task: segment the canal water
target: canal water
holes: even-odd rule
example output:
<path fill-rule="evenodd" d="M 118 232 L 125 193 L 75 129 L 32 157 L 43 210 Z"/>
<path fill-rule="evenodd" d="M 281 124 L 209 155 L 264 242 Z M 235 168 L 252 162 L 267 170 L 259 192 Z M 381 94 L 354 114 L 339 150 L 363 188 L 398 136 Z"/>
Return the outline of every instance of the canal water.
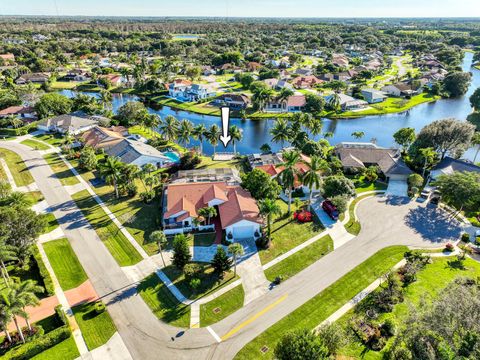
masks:
<path fill-rule="evenodd" d="M 442 99 L 432 103 L 423 104 L 415 107 L 405 113 L 363 117 L 355 119 L 340 119 L 336 120 L 324 119 L 324 132 L 333 132 L 333 136 L 329 141 L 334 144 L 344 141 L 354 141 L 351 134 L 356 131 L 362 131 L 366 134 L 361 141 L 368 141 L 374 138 L 378 145 L 386 147 L 396 146 L 392 136 L 398 129 L 405 127 L 412 127 L 418 131 L 426 125 L 438 119 L 453 118 L 464 120 L 472 110 L 469 101 L 469 97 L 480 85 L 480 71 L 472 67 L 473 54 L 468 52 L 464 56 L 463 67 L 464 71 L 471 71 L 473 75 L 471 85 L 466 95 L 453 99 Z M 269 132 L 275 120 L 253 120 L 231 119 L 231 125 L 236 125 L 243 130 L 243 140 L 237 144 L 237 151 L 243 154 L 258 152 L 261 145 L 267 143 L 275 150 L 280 149 L 280 144 L 272 143 Z M 203 123 L 207 127 L 213 124 L 222 125 L 219 117 L 197 114 L 173 109 L 165 105 L 161 109 L 148 108 L 149 112 L 158 114 L 163 118 L 168 115 L 172 115 L 180 120 L 187 119 L 196 124 Z M 135 95 L 123 94 L 114 94 L 112 106 L 114 112 L 126 102 L 138 100 Z M 213 148 L 205 142 L 203 151 L 208 154 L 213 154 Z M 473 159 L 475 150 L 470 149 L 463 157 Z M 62 90 L 61 94 L 71 97 L 76 93 L 70 90 Z M 233 151 L 231 144 L 225 150 L 221 144 L 217 147 L 217 151 Z M 97 97 L 99 93 L 85 93 Z M 192 140 L 191 145 L 196 145 L 199 143 Z"/>

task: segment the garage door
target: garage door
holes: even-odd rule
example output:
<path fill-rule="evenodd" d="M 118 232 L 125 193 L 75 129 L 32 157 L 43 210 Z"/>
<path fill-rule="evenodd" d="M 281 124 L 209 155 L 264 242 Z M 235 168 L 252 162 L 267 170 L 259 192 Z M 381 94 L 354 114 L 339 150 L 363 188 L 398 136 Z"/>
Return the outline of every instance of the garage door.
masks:
<path fill-rule="evenodd" d="M 234 227 L 233 232 L 234 239 L 235 238 L 248 238 L 253 237 L 254 233 L 254 227 L 250 225 L 246 226 L 242 226 Z"/>

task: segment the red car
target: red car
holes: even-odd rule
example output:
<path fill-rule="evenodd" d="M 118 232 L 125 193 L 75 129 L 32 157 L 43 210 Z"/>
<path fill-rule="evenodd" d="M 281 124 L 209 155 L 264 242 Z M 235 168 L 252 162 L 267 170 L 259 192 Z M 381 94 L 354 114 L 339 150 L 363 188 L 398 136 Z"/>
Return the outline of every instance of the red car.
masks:
<path fill-rule="evenodd" d="M 338 220 L 339 214 L 338 210 L 337 209 L 333 203 L 329 200 L 324 200 L 322 204 L 322 208 L 329 216 L 332 220 Z"/>

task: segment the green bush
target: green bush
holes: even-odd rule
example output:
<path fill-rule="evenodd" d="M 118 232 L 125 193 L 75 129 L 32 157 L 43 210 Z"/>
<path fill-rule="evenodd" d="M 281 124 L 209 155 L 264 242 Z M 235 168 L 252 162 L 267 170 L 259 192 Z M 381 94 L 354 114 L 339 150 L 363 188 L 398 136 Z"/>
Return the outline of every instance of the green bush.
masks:
<path fill-rule="evenodd" d="M 66 315 L 64 311 L 63 310 L 61 305 L 57 305 L 55 308 L 55 311 L 57 316 L 61 323 L 61 325 L 68 325 L 68 320 Z"/>
<path fill-rule="evenodd" d="M 54 295 L 55 293 L 54 285 L 49 273 L 41 257 L 37 246 L 34 246 L 33 249 L 32 254 L 37 264 L 39 271 L 41 277 L 42 277 L 46 293 L 50 296 Z"/>
<path fill-rule="evenodd" d="M 467 233 L 463 233 L 461 236 L 461 241 L 466 243 L 470 242 L 470 235 Z"/>
<path fill-rule="evenodd" d="M 98 300 L 95 304 L 95 312 L 98 314 L 100 314 L 104 312 L 106 308 L 105 304 L 103 302 L 99 301 Z"/>
<path fill-rule="evenodd" d="M 30 359 L 36 355 L 46 350 L 67 339 L 71 336 L 71 332 L 67 325 L 62 327 L 58 328 L 39 338 L 25 344 L 6 353 L 1 359 L 8 360 L 25 360 Z"/>

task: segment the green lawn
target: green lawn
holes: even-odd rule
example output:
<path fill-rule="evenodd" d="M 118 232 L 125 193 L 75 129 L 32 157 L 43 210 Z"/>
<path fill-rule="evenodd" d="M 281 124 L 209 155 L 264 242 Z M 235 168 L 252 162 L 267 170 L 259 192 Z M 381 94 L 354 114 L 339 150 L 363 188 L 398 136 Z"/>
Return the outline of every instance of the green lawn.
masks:
<path fill-rule="evenodd" d="M 58 222 L 53 213 L 47 213 L 43 215 L 42 215 L 46 220 L 47 225 L 43 233 L 46 234 L 54 230 L 59 226 Z"/>
<path fill-rule="evenodd" d="M 269 328 L 246 345 L 235 357 L 235 359 L 253 359 L 257 358 L 268 359 L 273 359 L 273 350 L 283 334 L 289 331 L 306 328 L 313 329 L 380 276 L 384 274 L 403 258 L 403 253 L 409 249 L 404 246 L 393 246 L 384 249 L 378 252 L 317 295 Z M 260 350 L 263 346 L 267 346 L 270 350 L 262 355 Z M 296 296 L 292 294 L 289 296 Z"/>
<path fill-rule="evenodd" d="M 72 197 L 89 222 L 96 231 L 98 235 L 120 266 L 128 266 L 133 265 L 142 260 L 141 256 L 124 235 L 120 231 L 117 226 L 113 223 L 103 210 L 90 195 L 86 189 L 73 195 Z"/>
<path fill-rule="evenodd" d="M 89 350 L 92 350 L 104 344 L 113 336 L 116 331 L 116 328 L 107 310 L 99 314 L 96 313 L 95 308 L 95 302 L 84 304 L 72 308 L 76 320 L 79 326 L 86 343 Z"/>
<path fill-rule="evenodd" d="M 39 134 L 41 135 L 37 135 L 34 137 L 49 144 L 56 147 L 60 147 L 63 144 L 64 138 L 62 135 L 58 134 Z"/>
<path fill-rule="evenodd" d="M 334 117 L 342 118 L 349 117 L 361 117 L 369 115 L 377 115 L 393 113 L 403 112 L 408 110 L 415 106 L 419 105 L 423 103 L 431 102 L 440 99 L 440 97 L 432 95 L 425 93 L 413 96 L 411 99 L 395 98 L 391 97 L 386 99 L 384 102 L 376 104 L 369 104 L 370 108 L 360 111 L 350 111 L 338 114 L 333 116 Z"/>
<path fill-rule="evenodd" d="M 44 156 L 44 158 L 47 162 L 56 176 L 64 186 L 68 186 L 77 184 L 80 182 L 77 178 L 67 166 L 57 153 L 52 153 Z"/>
<path fill-rule="evenodd" d="M 37 204 L 39 202 L 44 200 L 44 198 L 43 194 L 39 191 L 31 191 L 33 192 L 28 192 L 24 193 L 29 202 L 33 205 Z"/>
<path fill-rule="evenodd" d="M 5 161 L 14 179 L 16 185 L 20 187 L 21 186 L 25 186 L 29 185 L 35 181 L 27 168 L 25 164 L 19 155 L 12 151 L 2 148 L 0 151 L 0 157 L 5 159 Z"/>
<path fill-rule="evenodd" d="M 69 338 L 63 341 L 41 353 L 31 358 L 33 360 L 73 360 L 79 357 L 80 355 L 75 342 L 73 336 L 70 336 Z"/>
<path fill-rule="evenodd" d="M 378 181 L 372 182 L 366 180 L 364 176 L 361 176 L 361 177 L 357 179 L 353 179 L 354 181 L 357 194 L 360 194 L 364 192 L 373 191 L 386 190 L 388 185 L 386 183 Z"/>
<path fill-rule="evenodd" d="M 350 233 L 355 236 L 359 234 L 361 230 L 361 226 L 360 222 L 356 219 L 355 214 L 355 208 L 358 202 L 368 197 L 369 197 L 373 196 L 371 194 L 367 194 L 365 195 L 359 196 L 354 199 L 351 203 L 349 207 L 349 213 L 350 217 L 348 222 L 345 225 L 345 229 Z M 341 220 L 343 220 L 343 216 L 342 215 Z"/>
<path fill-rule="evenodd" d="M 50 148 L 49 146 L 41 142 L 31 139 L 26 139 L 21 142 L 21 144 L 23 144 L 37 150 L 49 150 Z"/>
<path fill-rule="evenodd" d="M 150 255 L 158 254 L 158 244 L 149 241 L 149 235 L 154 231 L 159 229 L 159 218 L 161 214 L 159 210 L 160 200 L 158 199 L 149 204 L 145 204 L 140 198 L 138 194 L 145 190 L 141 181 L 137 179 L 135 182 L 138 188 L 138 193 L 135 197 L 123 197 L 116 199 L 114 194 L 113 187 L 104 183 L 99 184 L 91 187 L 107 206 L 120 222 L 135 239 L 145 250 Z M 85 180 L 90 183 L 97 177 L 95 173 L 82 171 L 78 166 L 77 161 L 70 161 Z"/>
<path fill-rule="evenodd" d="M 185 297 L 193 300 L 210 294 L 214 292 L 236 280 L 232 271 L 225 273 L 223 279 L 219 279 L 217 275 L 215 274 L 211 265 L 203 263 L 196 263 L 201 267 L 201 272 L 199 278 L 202 281 L 199 287 L 194 293 L 189 285 L 189 281 L 185 278 L 184 273 L 172 265 L 168 266 L 162 270 Z"/>
<path fill-rule="evenodd" d="M 333 250 L 333 241 L 329 234 L 320 239 L 271 267 L 264 272 L 269 281 L 274 281 L 277 276 L 282 276 L 283 280 L 285 280 L 295 275 L 315 262 L 328 253 Z"/>
<path fill-rule="evenodd" d="M 417 275 L 417 281 L 404 288 L 404 302 L 395 305 L 391 314 L 381 314 L 378 319 L 379 323 L 387 316 L 392 316 L 401 325 L 409 313 L 411 308 L 417 308 L 422 303 L 429 303 L 435 298 L 437 294 L 456 278 L 467 276 L 474 278 L 480 276 L 480 264 L 470 259 L 466 259 L 464 263 L 465 269 L 449 265 L 451 261 L 455 261 L 455 257 L 449 258 L 434 258 L 432 264 L 428 264 L 424 270 L 420 271 Z M 348 336 L 348 344 L 339 352 L 343 355 L 354 358 L 375 359 L 383 359 L 383 351 L 373 351 L 364 346 L 355 336 Z M 351 317 L 355 314 L 355 309 L 352 309 L 339 320 L 339 324 L 343 326 L 349 334 L 349 324 Z M 393 342 L 393 338 L 388 341 Z"/>
<path fill-rule="evenodd" d="M 147 277 L 138 285 L 137 290 L 145 302 L 159 319 L 174 326 L 185 328 L 189 328 L 190 324 L 190 307 L 179 302 L 163 283 L 161 281 L 155 273 L 154 273 Z"/>
<path fill-rule="evenodd" d="M 64 291 L 75 288 L 85 282 L 88 278 L 84 270 L 70 245 L 69 241 L 65 238 L 44 243 L 43 247 L 52 266 L 60 285 Z"/>
<path fill-rule="evenodd" d="M 243 307 L 245 293 L 244 295 L 243 285 L 239 285 L 211 301 L 200 306 L 200 326 L 205 327 L 213 324 L 225 318 L 239 309 Z"/>
<path fill-rule="evenodd" d="M 272 242 L 270 248 L 265 250 L 260 250 L 259 254 L 262 264 L 265 264 L 316 235 L 324 229 L 314 222 L 301 224 L 293 220 L 293 214 L 288 216 L 285 215 L 288 208 L 287 204 L 280 200 L 276 201 L 280 206 L 283 214 L 275 218 L 272 224 Z M 292 205 L 292 211 L 295 211 L 293 204 Z"/>

